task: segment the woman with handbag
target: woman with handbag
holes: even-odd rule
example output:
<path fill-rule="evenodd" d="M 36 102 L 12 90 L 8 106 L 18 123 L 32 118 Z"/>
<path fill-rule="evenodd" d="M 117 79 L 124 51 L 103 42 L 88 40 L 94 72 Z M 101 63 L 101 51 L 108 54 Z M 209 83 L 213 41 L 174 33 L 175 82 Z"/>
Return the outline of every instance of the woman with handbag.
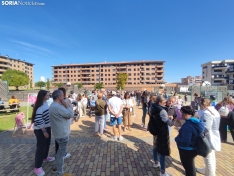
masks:
<path fill-rule="evenodd" d="M 201 119 L 204 123 L 205 128 L 207 129 L 209 133 L 208 138 L 212 151 L 204 158 L 204 160 L 206 167 L 204 168 L 197 168 L 197 172 L 204 174 L 206 176 L 216 176 L 216 162 L 215 151 L 220 151 L 221 149 L 220 132 L 219 134 L 220 117 L 219 113 L 211 104 L 211 100 L 207 98 L 202 98 L 201 101 L 201 109 L 203 109 L 203 110 L 200 116 L 200 121 Z"/>
<path fill-rule="evenodd" d="M 221 117 L 220 120 L 219 133 L 220 131 L 221 142 L 227 142 L 227 127 L 228 125 L 230 129 L 231 124 L 230 126 L 228 116 L 229 112 L 230 112 L 234 110 L 234 103 L 231 97 L 228 96 L 224 98 L 223 101 L 222 101 L 215 106 L 215 108 L 219 113 Z M 234 133 L 230 133 L 232 134 L 232 138 L 234 139 Z"/>
<path fill-rule="evenodd" d="M 181 109 L 182 117 L 185 121 L 185 122 L 180 129 L 178 135 L 175 139 L 179 152 L 181 162 L 185 170 L 186 174 L 186 176 L 196 176 L 196 172 L 194 160 L 197 155 L 196 148 L 196 143 L 198 139 L 200 134 L 204 131 L 204 123 L 200 120 L 199 119 L 194 117 L 195 111 L 189 106 L 183 106 Z"/>
<path fill-rule="evenodd" d="M 130 94 L 129 93 L 125 93 L 123 101 L 123 116 L 124 128 L 124 132 L 127 128 L 130 131 L 132 131 L 130 127 L 132 124 L 132 117 L 131 115 L 132 111 L 133 103 L 130 97 Z"/>

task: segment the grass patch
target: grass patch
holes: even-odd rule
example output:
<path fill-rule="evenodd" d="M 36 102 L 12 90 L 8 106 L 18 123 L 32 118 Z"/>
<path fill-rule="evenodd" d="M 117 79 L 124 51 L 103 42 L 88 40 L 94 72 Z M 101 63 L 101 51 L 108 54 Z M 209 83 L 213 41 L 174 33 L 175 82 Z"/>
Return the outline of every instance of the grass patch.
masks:
<path fill-rule="evenodd" d="M 1 132 L 14 128 L 15 122 L 16 112 L 12 113 L 10 115 L 10 113 L 6 115 L 2 114 L 0 114 L 0 132 Z M 25 116 L 25 121 L 26 123 L 27 112 L 27 108 L 25 105 L 24 107 L 20 107 L 20 112 L 24 112 Z M 32 107 L 29 107 L 29 117 L 31 117 L 32 111 Z"/>

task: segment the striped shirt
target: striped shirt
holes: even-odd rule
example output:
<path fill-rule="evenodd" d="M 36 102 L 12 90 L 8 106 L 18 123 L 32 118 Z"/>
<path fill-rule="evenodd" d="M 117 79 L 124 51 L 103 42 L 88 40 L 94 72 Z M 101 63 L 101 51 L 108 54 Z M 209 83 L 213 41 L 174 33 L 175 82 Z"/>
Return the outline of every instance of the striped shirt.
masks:
<path fill-rule="evenodd" d="M 47 103 L 45 102 L 44 104 L 37 109 L 34 121 L 34 127 L 32 128 L 36 129 L 40 129 L 44 127 L 50 127 L 49 109 L 49 107 Z"/>

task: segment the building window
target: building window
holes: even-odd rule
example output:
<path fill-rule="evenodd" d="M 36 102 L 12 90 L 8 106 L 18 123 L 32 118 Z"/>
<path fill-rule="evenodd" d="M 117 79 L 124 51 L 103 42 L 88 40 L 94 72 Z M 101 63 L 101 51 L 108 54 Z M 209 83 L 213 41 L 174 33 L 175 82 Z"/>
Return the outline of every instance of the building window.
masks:
<path fill-rule="evenodd" d="M 113 74 L 113 76 L 116 76 L 116 74 Z"/>
<path fill-rule="evenodd" d="M 146 68 L 146 70 L 151 70 L 148 68 Z"/>
<path fill-rule="evenodd" d="M 131 71 L 131 69 L 128 69 L 128 71 Z"/>
<path fill-rule="evenodd" d="M 116 69 L 111 70 L 114 72 L 116 72 Z"/>
<path fill-rule="evenodd" d="M 155 68 L 151 68 L 151 70 L 155 70 Z"/>

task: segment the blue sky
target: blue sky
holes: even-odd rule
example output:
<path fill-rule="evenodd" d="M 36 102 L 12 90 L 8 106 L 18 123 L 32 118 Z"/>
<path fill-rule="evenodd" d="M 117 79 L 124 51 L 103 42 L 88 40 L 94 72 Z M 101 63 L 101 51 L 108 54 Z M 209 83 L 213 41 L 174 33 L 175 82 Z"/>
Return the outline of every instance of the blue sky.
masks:
<path fill-rule="evenodd" d="M 9 55 L 10 57 L 28 61 L 35 64 L 34 69 L 34 80 L 38 81 L 41 75 L 47 78 L 52 78 L 52 72 L 51 65 L 75 63 L 122 61 L 149 60 L 165 60 L 165 80 L 168 82 L 176 82 L 189 75 L 194 76 L 201 75 L 201 64 L 213 60 L 234 59 L 234 0 L 228 0 L 223 1 L 217 0 L 198 0 L 194 1 L 182 0 L 88 0 L 66 1 L 37 0 L 46 4 L 43 6 L 6 6 L 0 5 L 0 51 L 1 55 Z"/>

